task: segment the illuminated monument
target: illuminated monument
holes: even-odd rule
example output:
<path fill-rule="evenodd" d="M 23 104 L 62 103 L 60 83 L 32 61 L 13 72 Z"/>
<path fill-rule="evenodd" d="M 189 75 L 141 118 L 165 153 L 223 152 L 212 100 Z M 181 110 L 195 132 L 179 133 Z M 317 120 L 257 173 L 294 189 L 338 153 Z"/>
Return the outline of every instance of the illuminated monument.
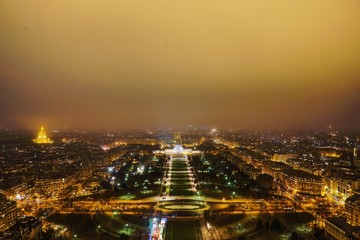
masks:
<path fill-rule="evenodd" d="M 51 139 L 47 137 L 46 133 L 43 127 L 41 125 L 41 128 L 37 136 L 38 137 L 33 140 L 33 141 L 38 144 L 49 144 L 53 142 Z"/>
<path fill-rule="evenodd" d="M 163 154 L 167 155 L 180 154 L 190 155 L 195 154 L 200 154 L 201 152 L 201 151 L 190 149 L 192 148 L 184 148 L 182 144 L 182 140 L 180 134 L 181 133 L 175 133 L 173 141 L 173 144 L 174 148 L 167 149 L 161 150 L 156 150 L 152 153 L 157 154 Z"/>

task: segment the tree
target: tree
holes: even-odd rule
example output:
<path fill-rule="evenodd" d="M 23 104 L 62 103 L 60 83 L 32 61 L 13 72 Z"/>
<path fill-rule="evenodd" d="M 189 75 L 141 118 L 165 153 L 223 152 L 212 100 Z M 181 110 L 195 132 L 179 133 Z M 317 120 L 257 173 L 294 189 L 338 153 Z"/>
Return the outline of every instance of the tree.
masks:
<path fill-rule="evenodd" d="M 275 231 L 279 233 L 282 231 L 282 227 L 280 221 L 276 219 L 271 223 L 270 229 L 271 231 Z"/>
<path fill-rule="evenodd" d="M 289 239 L 292 240 L 298 240 L 302 239 L 296 232 L 292 232 Z"/>
<path fill-rule="evenodd" d="M 257 224 L 256 228 L 259 229 L 259 230 L 264 228 L 264 224 L 263 224 L 262 220 L 259 219 L 257 223 Z"/>

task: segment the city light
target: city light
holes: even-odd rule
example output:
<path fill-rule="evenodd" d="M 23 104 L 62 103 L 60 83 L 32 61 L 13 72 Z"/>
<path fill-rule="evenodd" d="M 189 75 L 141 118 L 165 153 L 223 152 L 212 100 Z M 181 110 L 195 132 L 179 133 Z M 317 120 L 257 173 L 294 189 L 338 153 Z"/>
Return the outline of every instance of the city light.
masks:
<path fill-rule="evenodd" d="M 5 1 L 0 2 L 0 239 L 135 239 L 164 240 L 283 239 L 360 239 L 360 1 L 319 0 L 313 1 L 206 1 L 85 1 Z"/>
<path fill-rule="evenodd" d="M 291 224 L 298 234 L 306 238 L 312 237 L 317 228 L 323 228 L 328 235 L 332 225 L 345 226 L 349 229 L 356 229 L 356 217 L 360 195 L 357 195 L 357 174 L 358 148 L 319 147 L 305 142 L 291 140 L 295 138 L 307 138 L 301 133 L 288 132 L 272 146 L 275 137 L 268 133 L 238 133 L 240 141 L 247 141 L 248 146 L 236 149 L 230 147 L 237 145 L 233 133 L 223 134 L 218 130 L 216 135 L 212 135 L 206 146 L 198 145 L 199 150 L 194 151 L 185 147 L 178 133 L 174 134 L 177 139 L 163 149 L 156 148 L 152 141 L 134 145 L 128 144 L 106 153 L 99 147 L 108 134 L 103 139 L 97 136 L 83 142 L 69 141 L 45 145 L 34 144 L 7 148 L 6 144 L 1 150 L 6 158 L 15 152 L 15 165 L 9 165 L 5 174 L 13 175 L 15 180 L 12 188 L 5 189 L 4 194 L 0 194 L 1 215 L 7 222 L 0 226 L 0 233 L 16 226 L 20 222 L 24 227 L 35 226 L 41 222 L 55 234 L 75 238 L 83 235 L 81 231 L 71 232 L 76 224 L 91 223 L 99 235 L 104 234 L 134 238 L 140 235 L 149 239 L 166 239 L 179 223 L 180 228 L 193 220 L 190 229 L 195 229 L 192 235 L 206 239 L 210 236 L 221 236 L 225 233 L 228 238 L 237 238 L 243 235 L 251 235 L 250 225 L 258 229 L 265 224 L 273 227 L 287 229 L 286 224 Z M 73 220 L 56 225 L 51 219 L 61 214 L 76 215 L 86 220 L 79 222 Z M 234 218 L 227 227 L 230 230 L 226 233 L 215 223 L 222 218 L 230 215 Z M 33 168 L 37 178 L 19 178 L 16 173 Z M 269 214 L 273 220 L 280 221 L 277 225 L 261 218 L 265 214 Z M 140 224 L 144 221 L 149 221 L 149 228 L 146 234 Z M 311 138 L 328 139 L 331 134 L 315 135 Z M 21 169 L 23 160 L 29 158 L 32 163 Z M 272 228 L 268 230 L 279 238 L 287 236 L 276 233 Z M 115 227 L 108 225 L 109 220 L 119 224 Z M 301 155 L 293 153 L 298 149 L 302 149 Z M 88 156 L 98 156 L 95 162 Z M 67 139 L 74 139 L 77 133 Z M 278 218 L 278 213 L 285 218 Z M 86 150 L 77 152 L 78 148 Z M 338 163 L 346 163 L 347 167 Z"/>

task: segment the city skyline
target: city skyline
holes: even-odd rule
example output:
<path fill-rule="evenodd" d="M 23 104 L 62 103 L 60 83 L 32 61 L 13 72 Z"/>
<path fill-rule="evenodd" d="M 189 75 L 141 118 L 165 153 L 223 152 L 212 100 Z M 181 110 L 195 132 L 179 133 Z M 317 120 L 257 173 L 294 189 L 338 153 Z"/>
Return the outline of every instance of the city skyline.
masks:
<path fill-rule="evenodd" d="M 230 1 L 223 3 L 208 1 L 170 3 L 165 1 L 147 2 L 124 2 L 110 1 L 105 4 L 90 1 L 62 2 L 37 1 L 18 4 L 12 1 L 2 1 L 0 7 L 0 127 L 37 129 L 41 124 L 53 129 L 118 130 L 156 128 L 183 128 L 189 125 L 216 127 L 224 129 L 309 128 L 332 126 L 351 129 L 357 128 L 360 117 L 360 101 L 358 95 L 360 83 L 360 4 L 356 1 L 343 1 L 289 2 L 277 0 L 272 2 L 252 1 Z"/>
<path fill-rule="evenodd" d="M 0 239 L 78 239 L 87 240 L 100 239 L 109 240 L 122 238 L 126 239 L 157 240 L 161 239 L 190 240 L 246 239 L 250 238 L 256 239 L 327 239 L 331 236 L 337 239 L 355 239 L 359 234 L 360 177 L 359 133 L 339 131 L 203 131 L 191 131 L 175 132 L 171 130 L 134 132 L 111 134 L 105 132 L 93 134 L 80 131 L 55 131 L 50 140 L 45 127 L 41 127 L 36 138 L 28 139 L 21 132 L 9 130 L 0 132 L 1 145 L 0 156 L 1 161 L 0 184 Z"/>

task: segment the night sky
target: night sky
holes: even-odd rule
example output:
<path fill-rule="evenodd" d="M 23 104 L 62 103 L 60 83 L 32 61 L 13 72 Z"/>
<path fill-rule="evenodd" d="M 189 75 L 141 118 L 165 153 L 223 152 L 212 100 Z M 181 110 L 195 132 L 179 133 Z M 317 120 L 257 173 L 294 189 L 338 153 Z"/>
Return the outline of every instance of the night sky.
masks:
<path fill-rule="evenodd" d="M 360 0 L 318 0 L 314 1 L 294 0 L 230 0 L 224 1 L 204 0 L 190 1 L 106 0 L 102 1 L 84 0 L 43 0 L 31 1 L 1 0 L 0 5 L 0 127 L 37 129 L 41 124 L 50 129 L 61 129 L 67 127 L 74 129 L 105 130 L 172 127 L 185 127 L 190 124 L 222 128 L 285 128 L 325 127 L 330 124 L 340 128 L 359 128 L 360 121 Z"/>

